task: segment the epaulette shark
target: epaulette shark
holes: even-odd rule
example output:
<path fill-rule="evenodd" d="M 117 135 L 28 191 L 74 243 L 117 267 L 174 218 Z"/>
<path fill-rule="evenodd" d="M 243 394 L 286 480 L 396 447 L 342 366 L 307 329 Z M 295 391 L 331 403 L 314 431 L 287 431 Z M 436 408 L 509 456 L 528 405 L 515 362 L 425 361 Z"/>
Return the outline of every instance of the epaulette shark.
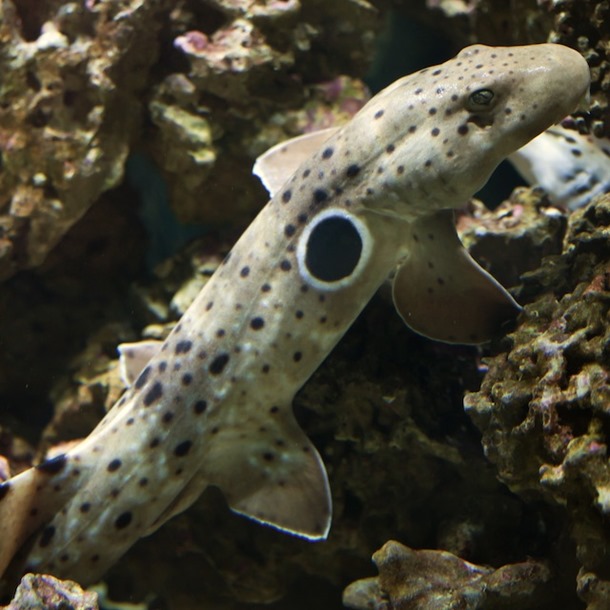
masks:
<path fill-rule="evenodd" d="M 219 486 L 232 510 L 279 529 L 314 541 L 327 537 L 332 513 L 328 479 L 321 457 L 294 419 L 290 402 L 392 271 L 394 304 L 404 320 L 415 331 L 444 342 L 479 343 L 488 340 L 521 310 L 510 294 L 471 258 L 456 236 L 452 213 L 476 193 L 503 159 L 572 111 L 587 92 L 590 78 L 587 64 L 578 52 L 554 43 L 515 47 L 470 46 L 445 63 L 405 76 L 376 95 L 341 129 L 275 148 L 256 165 L 274 194 L 161 345 L 125 347 L 123 355 L 135 380 L 87 439 L 67 451 L 0 484 L 0 574 L 12 560 L 11 571 L 47 572 L 88 584 L 98 579 L 133 543 L 191 505 L 208 485 Z"/>

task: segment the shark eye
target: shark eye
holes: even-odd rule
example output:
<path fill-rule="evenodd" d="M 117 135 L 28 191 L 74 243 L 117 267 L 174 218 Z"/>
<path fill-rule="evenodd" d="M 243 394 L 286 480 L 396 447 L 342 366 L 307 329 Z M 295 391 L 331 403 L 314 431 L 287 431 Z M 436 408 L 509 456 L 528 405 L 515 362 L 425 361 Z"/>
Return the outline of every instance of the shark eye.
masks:
<path fill-rule="evenodd" d="M 297 258 L 302 277 L 311 285 L 319 289 L 333 290 L 351 284 L 369 258 L 371 247 L 371 237 L 366 227 L 361 221 L 344 210 L 336 209 L 329 209 L 315 216 L 302 234 L 297 247 Z"/>
<path fill-rule="evenodd" d="M 480 109 L 489 106 L 494 98 L 494 94 L 492 90 L 488 89 L 480 89 L 475 91 L 469 96 L 468 101 L 469 105 L 474 109 Z"/>

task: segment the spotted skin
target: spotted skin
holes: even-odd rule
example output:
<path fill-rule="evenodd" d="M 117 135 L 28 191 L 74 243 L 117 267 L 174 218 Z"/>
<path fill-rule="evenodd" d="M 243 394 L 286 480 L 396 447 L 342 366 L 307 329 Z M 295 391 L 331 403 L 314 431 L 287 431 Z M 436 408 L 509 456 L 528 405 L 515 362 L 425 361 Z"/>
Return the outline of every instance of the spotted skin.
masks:
<path fill-rule="evenodd" d="M 31 470 L 0 486 L 0 571 L 5 566 L 28 533 L 40 529 L 24 561 L 26 569 L 49 572 L 87 584 L 95 580 L 136 541 L 191 504 L 209 483 L 219 486 L 233 510 L 289 532 L 314 540 L 326 538 L 330 525 L 331 503 L 326 473 L 318 453 L 296 423 L 291 410 L 291 399 L 331 350 L 391 270 L 400 262 L 395 298 L 401 314 L 416 329 L 443 340 L 483 340 L 519 309 L 509 295 L 462 252 L 446 210 L 464 204 L 505 156 L 573 109 L 589 85 L 587 63 L 574 51 L 555 45 L 507 48 L 469 47 L 448 63 L 404 77 L 373 98 L 352 121 L 316 148 L 280 187 L 242 237 L 152 358 L 140 362 L 134 383 L 88 438 L 56 461 Z M 493 330 L 475 321 L 476 337 L 460 330 L 473 321 L 467 311 L 480 297 L 495 319 Z M 445 305 L 440 317 L 454 320 L 451 324 L 435 319 L 438 301 Z M 274 163 L 283 166 L 280 152 Z"/>
<path fill-rule="evenodd" d="M 574 210 L 586 205 L 598 196 L 610 192 L 610 140 L 603 138 L 597 138 L 591 135 L 583 135 L 575 131 L 559 126 L 554 126 L 535 138 L 525 146 L 508 157 L 510 161 L 527 181 L 531 185 L 541 186 L 547 193 L 554 204 L 569 210 Z"/>

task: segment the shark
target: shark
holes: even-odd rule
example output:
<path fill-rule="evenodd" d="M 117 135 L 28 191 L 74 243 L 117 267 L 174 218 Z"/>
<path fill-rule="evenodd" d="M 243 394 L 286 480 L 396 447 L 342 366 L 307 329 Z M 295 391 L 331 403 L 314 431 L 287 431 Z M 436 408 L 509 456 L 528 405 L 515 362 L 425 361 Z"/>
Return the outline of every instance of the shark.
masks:
<path fill-rule="evenodd" d="M 313 541 L 326 539 L 331 525 L 332 507 L 329 481 L 320 454 L 295 421 L 291 405 L 294 394 L 306 382 L 391 272 L 396 311 L 414 331 L 443 342 L 478 344 L 500 334 L 521 309 L 509 293 L 470 257 L 456 235 L 452 213 L 476 193 L 503 159 L 576 108 L 588 91 L 591 74 L 581 54 L 557 43 L 508 47 L 469 46 L 445 63 L 404 76 L 373 97 L 344 127 L 273 148 L 254 168 L 274 193 L 162 344 L 128 345 L 122 348 L 123 365 L 132 383 L 86 440 L 0 484 L 0 573 L 45 572 L 87 584 L 94 582 L 136 541 L 191 505 L 209 484 L 221 489 L 231 509 L 261 523 Z"/>

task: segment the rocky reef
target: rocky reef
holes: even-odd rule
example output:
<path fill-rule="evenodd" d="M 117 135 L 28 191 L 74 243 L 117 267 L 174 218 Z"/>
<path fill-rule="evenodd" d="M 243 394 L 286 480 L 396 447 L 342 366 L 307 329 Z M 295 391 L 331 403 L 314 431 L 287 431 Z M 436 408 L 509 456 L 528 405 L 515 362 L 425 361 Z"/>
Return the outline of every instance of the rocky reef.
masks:
<path fill-rule="evenodd" d="M 484 0 L 463 1 L 315 0 L 0 0 L 0 457 L 0 481 L 87 434 L 122 393 L 115 348 L 119 342 L 165 336 L 267 197 L 250 170 L 255 157 L 276 142 L 304 132 L 341 123 L 359 109 L 369 95 L 362 81 L 389 20 L 414 18 L 431 28 L 429 47 L 438 52 L 437 34 L 456 49 L 475 40 L 494 45 L 554 40 L 580 49 L 592 67 L 592 114 L 575 117 L 574 126 L 607 135 L 607 2 L 551 2 Z M 458 217 L 462 237 L 476 257 L 515 293 L 525 309 L 512 333 L 485 351 L 437 344 L 410 333 L 394 314 L 387 285 L 381 289 L 336 349 L 297 396 L 294 406 L 300 423 L 318 447 L 329 472 L 334 504 L 333 526 L 328 542 L 313 544 L 282 534 L 230 513 L 220 492 L 210 488 L 192 508 L 137 544 L 107 575 L 109 599 L 137 601 L 143 607 L 248 609 L 266 603 L 270 609 L 329 608 L 416 608 L 606 608 L 609 599 L 607 518 L 610 485 L 608 465 L 608 262 L 610 255 L 610 198 L 570 215 L 552 207 L 541 192 L 523 188 L 492 213 L 476 201 Z M 164 187 L 147 192 L 135 183 L 129 164 L 140 155 L 153 167 L 143 180 L 160 179 Z M 23 590 L 61 590 L 64 584 L 28 577 L 9 609 L 30 607 Z M 61 607 L 94 607 L 95 601 L 66 589 Z M 159 235 L 169 242 L 170 257 L 152 268 L 147 254 L 160 251 Z M 172 218 L 158 215 L 157 202 Z"/>

